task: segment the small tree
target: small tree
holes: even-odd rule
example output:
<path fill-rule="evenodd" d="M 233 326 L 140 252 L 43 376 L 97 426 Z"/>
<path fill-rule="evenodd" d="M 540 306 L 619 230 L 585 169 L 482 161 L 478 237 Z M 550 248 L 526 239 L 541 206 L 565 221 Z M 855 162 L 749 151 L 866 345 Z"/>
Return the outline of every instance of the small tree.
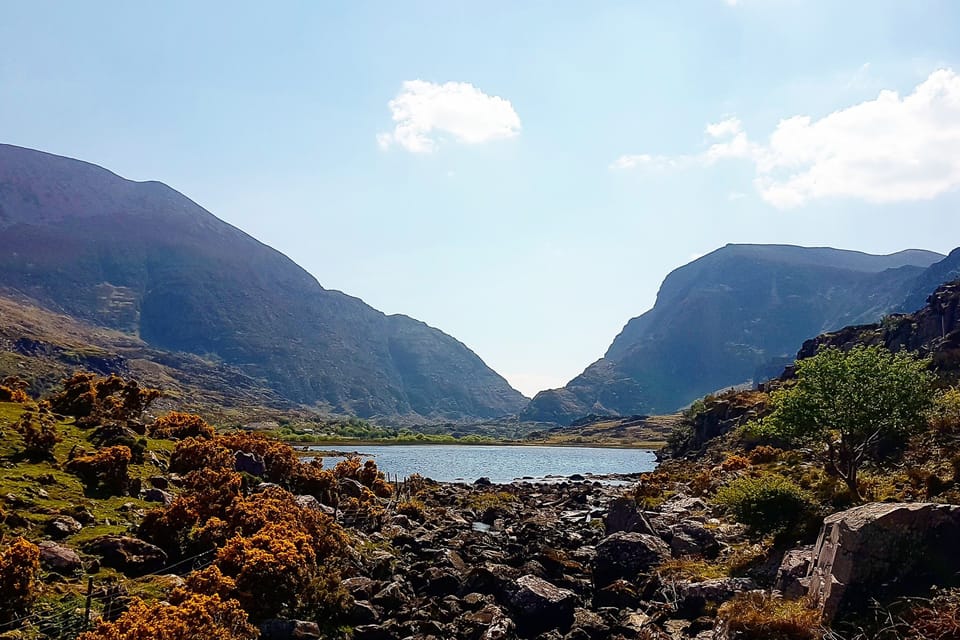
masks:
<path fill-rule="evenodd" d="M 757 427 L 759 433 L 790 441 L 825 444 L 829 466 L 844 480 L 851 492 L 859 498 L 858 473 L 864 461 L 876 457 L 879 444 L 903 439 L 924 424 L 926 411 L 932 400 L 932 375 L 928 369 L 929 362 L 906 352 L 892 353 L 883 346 L 861 346 L 845 351 L 832 347 L 822 350 L 815 356 L 797 362 L 797 383 L 773 392 L 771 403 L 773 411 Z"/>

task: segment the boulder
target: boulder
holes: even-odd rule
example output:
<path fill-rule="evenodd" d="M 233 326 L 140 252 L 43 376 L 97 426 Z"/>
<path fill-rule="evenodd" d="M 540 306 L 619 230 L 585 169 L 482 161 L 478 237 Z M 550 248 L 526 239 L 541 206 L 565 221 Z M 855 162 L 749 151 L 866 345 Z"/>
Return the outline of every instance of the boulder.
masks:
<path fill-rule="evenodd" d="M 161 503 L 165 505 L 169 505 L 173 502 L 174 498 L 173 494 L 158 488 L 152 488 L 145 491 L 144 496 L 144 500 L 147 502 L 154 502 Z"/>
<path fill-rule="evenodd" d="M 960 555 L 956 550 L 956 542 L 960 537 L 960 506 L 930 503 L 870 503 L 826 517 L 814 550 L 808 594 L 821 610 L 827 620 L 862 607 L 872 598 L 886 598 L 914 593 L 951 578 L 960 570 Z"/>
<path fill-rule="evenodd" d="M 167 563 L 167 555 L 162 549 L 137 538 L 118 535 L 108 535 L 91 540 L 85 547 L 86 551 L 92 554 L 100 556 L 104 565 L 114 568 L 130 576 L 139 576 L 159 570 Z"/>
<path fill-rule="evenodd" d="M 61 539 L 77 533 L 82 529 L 82 524 L 72 517 L 61 515 L 54 518 L 47 523 L 46 528 L 47 533 L 52 537 L 56 539 Z"/>
<path fill-rule="evenodd" d="M 682 521 L 671 528 L 670 547 L 674 557 L 689 556 L 702 556 L 711 559 L 717 557 L 720 551 L 720 546 L 713 532 L 698 521 L 689 519 Z"/>
<path fill-rule="evenodd" d="M 647 534 L 619 532 L 607 537 L 597 545 L 593 569 L 594 582 L 599 586 L 604 586 L 618 578 L 634 579 L 638 574 L 646 572 L 670 558 L 670 549 L 660 538 Z"/>
<path fill-rule="evenodd" d="M 365 487 L 357 481 L 351 478 L 340 478 L 338 485 L 340 494 L 347 497 L 356 498 L 361 498 L 363 495 Z"/>
<path fill-rule="evenodd" d="M 78 554 L 73 550 L 69 548 L 50 541 L 39 542 L 40 560 L 42 566 L 47 569 L 65 575 L 73 575 L 82 569 L 82 562 Z"/>
<path fill-rule="evenodd" d="M 261 457 L 253 453 L 249 453 L 241 451 L 234 452 L 235 466 L 235 471 L 243 473 L 244 472 L 257 477 L 263 477 L 266 473 L 264 460 Z"/>
<path fill-rule="evenodd" d="M 302 508 L 307 510 L 316 511 L 332 517 L 336 515 L 336 510 L 332 507 L 322 504 L 314 495 L 297 495 L 296 500 L 297 504 Z"/>
<path fill-rule="evenodd" d="M 621 497 L 611 501 L 606 515 L 604 519 L 605 530 L 607 535 L 619 532 L 640 533 L 651 535 L 657 535 L 650 523 L 639 509 L 635 501 L 631 498 Z"/>
<path fill-rule="evenodd" d="M 260 635 L 260 640 L 317 640 L 321 638 L 320 630 L 317 623 L 299 620 L 277 619 L 269 619 L 264 621 L 259 625 Z"/>
<path fill-rule="evenodd" d="M 572 591 L 558 587 L 538 577 L 528 574 L 519 578 L 509 587 L 508 605 L 514 613 L 521 631 L 533 635 L 552 629 L 568 630 L 573 621 L 577 597 Z"/>
<path fill-rule="evenodd" d="M 784 555 L 774 581 L 774 588 L 779 591 L 786 597 L 792 599 L 800 598 L 807 592 L 809 585 L 809 573 L 814 560 L 814 548 L 810 545 L 790 550 Z"/>
<path fill-rule="evenodd" d="M 738 593 L 757 589 L 756 583 L 751 578 L 743 578 L 727 577 L 696 582 L 682 581 L 676 585 L 676 591 L 679 609 L 683 615 L 692 618 L 699 616 L 707 604 L 718 605 L 729 600 Z"/>

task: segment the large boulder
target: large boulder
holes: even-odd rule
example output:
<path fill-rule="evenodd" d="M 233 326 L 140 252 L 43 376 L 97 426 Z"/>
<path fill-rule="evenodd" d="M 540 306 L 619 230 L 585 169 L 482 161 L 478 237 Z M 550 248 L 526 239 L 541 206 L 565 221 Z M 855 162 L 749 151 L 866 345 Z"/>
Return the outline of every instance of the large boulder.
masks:
<path fill-rule="evenodd" d="M 657 537 L 646 534 L 619 532 L 607 537 L 597 545 L 593 568 L 594 583 L 601 587 L 619 578 L 634 579 L 638 574 L 647 572 L 671 557 L 669 548 L 665 542 Z"/>
<path fill-rule="evenodd" d="M 42 566 L 47 569 L 65 575 L 73 575 L 83 568 L 81 560 L 79 556 L 74 550 L 51 541 L 44 541 L 39 543 L 40 557 L 40 561 Z"/>
<path fill-rule="evenodd" d="M 871 598 L 884 598 L 924 590 L 931 585 L 953 578 L 960 569 L 960 555 L 957 551 L 957 541 L 960 537 L 960 506 L 929 503 L 871 503 L 826 517 L 814 551 L 814 562 L 810 573 L 809 594 L 828 620 L 863 606 Z"/>
<path fill-rule="evenodd" d="M 568 630 L 573 622 L 577 597 L 572 591 L 558 587 L 538 577 L 529 574 L 518 578 L 509 590 L 508 603 L 522 632 L 534 635 L 552 629 Z"/>
<path fill-rule="evenodd" d="M 108 535 L 91 540 L 84 549 L 89 553 L 101 556 L 105 566 L 114 568 L 128 575 L 136 576 L 154 572 L 164 567 L 167 561 L 167 554 L 158 547 L 137 538 L 117 535 Z"/>
<path fill-rule="evenodd" d="M 649 522 L 640 510 L 635 500 L 625 497 L 620 497 L 611 501 L 604 522 L 606 534 L 610 535 L 617 532 L 640 533 L 652 535 L 656 534 Z"/>

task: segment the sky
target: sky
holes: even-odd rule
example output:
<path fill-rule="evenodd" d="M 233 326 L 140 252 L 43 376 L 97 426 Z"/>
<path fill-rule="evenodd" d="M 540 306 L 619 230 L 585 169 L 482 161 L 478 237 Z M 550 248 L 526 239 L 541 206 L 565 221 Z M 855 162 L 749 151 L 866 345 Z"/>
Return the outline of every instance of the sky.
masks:
<path fill-rule="evenodd" d="M 160 180 L 299 263 L 327 288 L 342 290 L 385 312 L 410 315 L 457 337 L 524 394 L 562 385 L 600 357 L 627 321 L 652 307 L 660 283 L 669 271 L 728 243 L 785 243 L 887 253 L 914 247 L 946 252 L 960 244 L 960 4 L 952 0 L 708 0 L 400 2 L 386 1 L 165 2 L 0 0 L 0 141 L 91 161 L 133 180 Z"/>

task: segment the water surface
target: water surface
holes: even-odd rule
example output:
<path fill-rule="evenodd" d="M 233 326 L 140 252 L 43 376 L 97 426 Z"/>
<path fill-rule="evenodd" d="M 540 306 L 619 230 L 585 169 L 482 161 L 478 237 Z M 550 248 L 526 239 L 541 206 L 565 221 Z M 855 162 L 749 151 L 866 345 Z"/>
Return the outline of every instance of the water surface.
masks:
<path fill-rule="evenodd" d="M 442 482 L 471 482 L 485 476 L 496 483 L 505 483 L 526 478 L 540 480 L 558 476 L 623 474 L 650 471 L 656 467 L 654 452 L 649 450 L 588 447 L 507 446 L 498 445 L 391 445 L 387 446 L 362 446 L 358 452 L 373 457 L 382 471 L 402 478 L 416 473 Z M 324 458 L 324 467 L 332 467 L 339 458 Z M 315 450 L 326 450 L 331 447 L 316 447 Z"/>

